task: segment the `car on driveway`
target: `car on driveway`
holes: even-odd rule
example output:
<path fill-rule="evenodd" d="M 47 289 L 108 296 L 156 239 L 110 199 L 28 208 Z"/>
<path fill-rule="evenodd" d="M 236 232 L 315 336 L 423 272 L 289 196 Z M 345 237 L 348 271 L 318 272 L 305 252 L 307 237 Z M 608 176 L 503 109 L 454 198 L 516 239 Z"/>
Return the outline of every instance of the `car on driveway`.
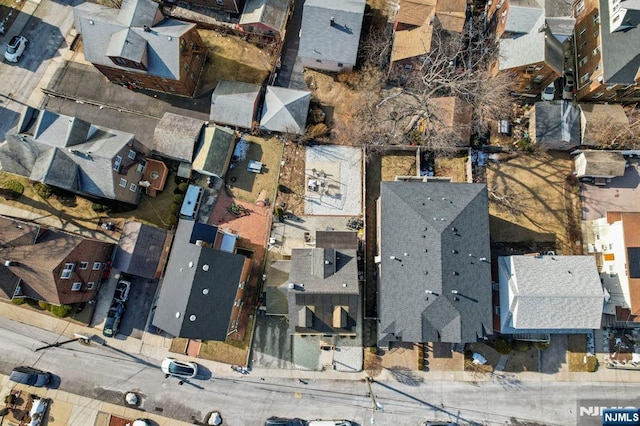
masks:
<path fill-rule="evenodd" d="M 29 42 L 27 38 L 21 35 L 13 36 L 7 45 L 6 50 L 4 56 L 7 61 L 15 63 L 19 61 L 27 47 Z"/>
<path fill-rule="evenodd" d="M 555 93 L 555 86 L 554 82 L 552 82 L 545 88 L 541 95 L 541 99 L 544 101 L 551 101 L 554 99 Z"/>
<path fill-rule="evenodd" d="M 114 301 L 118 301 L 123 303 L 127 301 L 130 292 L 131 284 L 129 281 L 122 280 L 117 283 L 114 296 Z"/>
<path fill-rule="evenodd" d="M 308 423 L 304 420 L 297 418 L 293 419 L 273 417 L 271 417 L 265 421 L 265 426 L 307 426 Z"/>
<path fill-rule="evenodd" d="M 565 74 L 565 82 L 564 84 L 562 98 L 565 100 L 571 100 L 573 99 L 575 83 L 573 72 L 574 71 L 567 71 Z"/>
<path fill-rule="evenodd" d="M 21 366 L 13 369 L 10 375 L 9 379 L 15 382 L 30 386 L 39 387 L 43 387 L 48 385 L 51 380 L 51 373 L 40 370 L 32 367 L 25 366 Z"/>
<path fill-rule="evenodd" d="M 195 363 L 183 361 L 179 361 L 173 358 L 165 358 L 162 363 L 161 368 L 163 372 L 167 377 L 171 376 L 175 376 L 181 378 L 192 378 L 196 376 L 198 371 L 198 365 Z"/>
<path fill-rule="evenodd" d="M 114 301 L 109 309 L 103 330 L 103 335 L 107 337 L 114 337 L 117 333 L 119 329 L 120 322 L 125 309 L 124 304 L 118 301 Z"/>

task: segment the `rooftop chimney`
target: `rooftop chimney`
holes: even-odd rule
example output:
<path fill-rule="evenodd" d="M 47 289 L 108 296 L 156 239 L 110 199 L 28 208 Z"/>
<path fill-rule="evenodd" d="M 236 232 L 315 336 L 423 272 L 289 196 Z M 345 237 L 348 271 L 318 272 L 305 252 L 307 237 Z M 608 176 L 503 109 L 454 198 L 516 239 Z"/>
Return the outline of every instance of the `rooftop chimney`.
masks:
<path fill-rule="evenodd" d="M 335 23 L 334 18 L 335 17 L 331 17 L 330 20 L 330 26 L 333 27 Z"/>
<path fill-rule="evenodd" d="M 151 28 L 150 30 L 149 26 L 145 25 L 143 25 L 143 28 L 145 32 L 151 32 Z"/>

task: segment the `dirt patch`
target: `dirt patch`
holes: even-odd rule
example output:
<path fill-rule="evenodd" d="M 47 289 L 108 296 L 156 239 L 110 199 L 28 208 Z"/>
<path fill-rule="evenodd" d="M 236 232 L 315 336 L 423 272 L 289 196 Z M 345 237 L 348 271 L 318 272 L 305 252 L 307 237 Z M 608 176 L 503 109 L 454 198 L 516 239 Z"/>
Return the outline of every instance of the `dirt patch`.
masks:
<path fill-rule="evenodd" d="M 312 101 L 319 103 L 322 109 L 325 113 L 325 123 L 329 126 L 331 133 L 331 143 L 341 145 L 356 145 L 359 143 L 351 137 L 355 133 L 349 129 L 353 122 L 353 114 L 357 110 L 356 106 L 362 103 L 364 94 L 350 89 L 346 85 L 335 80 L 333 76 L 309 69 L 304 70 L 304 76 L 307 86 L 312 93 L 311 97 Z"/>
<path fill-rule="evenodd" d="M 534 155 L 520 154 L 502 161 L 488 163 L 487 168 L 487 183 L 490 193 L 490 223 L 492 240 L 503 242 L 540 242 L 555 241 L 558 253 L 565 254 L 581 254 L 580 244 L 575 244 L 575 232 L 570 232 L 569 227 L 575 220 L 577 196 L 573 192 L 566 189 L 566 182 L 573 169 L 572 161 L 567 153 L 557 152 L 541 152 Z"/>
<path fill-rule="evenodd" d="M 381 158 L 382 178 L 383 181 L 394 181 L 396 176 L 416 176 L 417 172 L 416 163 L 416 156 L 415 152 L 402 152 L 389 155 L 385 155 Z"/>
<path fill-rule="evenodd" d="M 0 0 L 0 28 L 4 28 L 4 32 L 6 35 L 9 31 L 13 23 L 19 14 L 23 6 L 26 2 L 25 1 L 7 0 Z"/>
<path fill-rule="evenodd" d="M 484 372 L 484 373 L 493 371 L 502 355 L 490 346 L 484 343 L 467 344 L 465 355 L 465 370 L 469 371 Z M 526 342 L 513 342 L 513 349 L 509 352 L 503 371 L 508 372 L 522 372 L 527 371 L 534 372 L 538 372 L 538 351 L 533 345 Z M 483 365 L 472 364 L 472 357 L 473 353 L 478 353 L 486 359 L 487 363 Z"/>
<path fill-rule="evenodd" d="M 505 364 L 504 371 L 511 372 L 538 372 L 538 351 L 531 343 L 525 351 L 511 351 Z"/>
<path fill-rule="evenodd" d="M 275 53 L 269 49 L 262 49 L 235 36 L 223 35 L 216 31 L 199 29 L 199 34 L 208 48 L 207 61 L 201 81 L 200 94 L 214 88 L 220 80 L 230 80 L 258 84 L 262 84 L 268 76 L 270 71 L 275 63 Z"/>
<path fill-rule="evenodd" d="M 304 215 L 305 201 L 305 178 L 306 146 L 292 142 L 285 142 L 283 151 L 282 162 L 278 184 L 277 205 L 280 206 L 284 203 L 284 209 L 290 211 L 296 216 L 300 216 Z"/>
<path fill-rule="evenodd" d="M 280 167 L 280 163 L 282 156 L 282 143 L 276 137 L 262 138 L 247 135 L 246 139 L 249 145 L 245 159 L 236 163 L 227 173 L 226 182 L 234 198 L 251 203 L 255 203 L 261 191 L 265 190 L 269 200 L 273 200 L 276 189 Z M 254 173 L 247 171 L 247 164 L 252 160 L 257 161 L 263 164 L 261 173 Z"/>
<path fill-rule="evenodd" d="M 220 362 L 233 365 L 246 366 L 249 349 L 249 344 L 251 337 L 254 318 L 249 318 L 247 325 L 247 330 L 242 341 L 227 340 L 226 342 L 210 341 L 202 342 L 198 356 L 201 358 Z"/>
<path fill-rule="evenodd" d="M 435 157 L 435 176 L 448 176 L 452 178 L 452 182 L 467 182 L 466 164 L 467 160 L 467 156 L 462 157 Z"/>

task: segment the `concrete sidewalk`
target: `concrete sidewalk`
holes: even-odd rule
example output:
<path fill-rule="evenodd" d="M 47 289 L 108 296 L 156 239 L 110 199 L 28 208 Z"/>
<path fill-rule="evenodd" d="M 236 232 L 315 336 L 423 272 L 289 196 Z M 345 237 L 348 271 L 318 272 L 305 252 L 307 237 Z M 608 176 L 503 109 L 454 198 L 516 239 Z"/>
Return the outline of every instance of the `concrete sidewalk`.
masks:
<path fill-rule="evenodd" d="M 10 381 L 8 376 L 0 374 L 0 397 L 3 401 L 12 389 L 21 390 L 51 399 L 53 403 L 49 404 L 47 426 L 108 426 L 110 414 L 129 419 L 146 418 L 152 420 L 157 426 L 181 426 L 190 424 L 136 409 L 91 399 L 59 390 L 51 389 L 33 388 Z"/>

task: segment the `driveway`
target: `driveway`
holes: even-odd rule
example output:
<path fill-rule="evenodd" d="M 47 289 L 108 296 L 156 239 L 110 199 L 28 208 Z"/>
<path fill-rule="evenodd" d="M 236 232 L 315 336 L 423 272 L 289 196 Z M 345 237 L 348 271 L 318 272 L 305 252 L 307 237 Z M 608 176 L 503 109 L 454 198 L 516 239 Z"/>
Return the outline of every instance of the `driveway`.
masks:
<path fill-rule="evenodd" d="M 551 335 L 551 340 L 548 348 L 539 352 L 540 354 L 539 373 L 552 374 L 560 372 L 568 372 L 568 363 L 567 358 L 568 344 L 567 335 Z"/>
<path fill-rule="evenodd" d="M 593 220 L 599 218 L 604 217 L 608 211 L 633 212 L 640 211 L 640 160 L 634 159 L 627 159 L 629 165 L 625 170 L 624 176 L 613 178 L 610 183 L 605 186 L 598 186 L 587 183 L 583 183 L 581 186 L 583 206 L 582 215 L 582 220 Z"/>
<path fill-rule="evenodd" d="M 298 58 L 299 38 L 300 33 L 304 0 L 298 0 L 295 4 L 293 14 L 290 16 L 281 57 L 281 66 L 276 77 L 274 85 L 277 86 L 300 90 L 308 90 L 304 81 L 303 68 Z"/>

